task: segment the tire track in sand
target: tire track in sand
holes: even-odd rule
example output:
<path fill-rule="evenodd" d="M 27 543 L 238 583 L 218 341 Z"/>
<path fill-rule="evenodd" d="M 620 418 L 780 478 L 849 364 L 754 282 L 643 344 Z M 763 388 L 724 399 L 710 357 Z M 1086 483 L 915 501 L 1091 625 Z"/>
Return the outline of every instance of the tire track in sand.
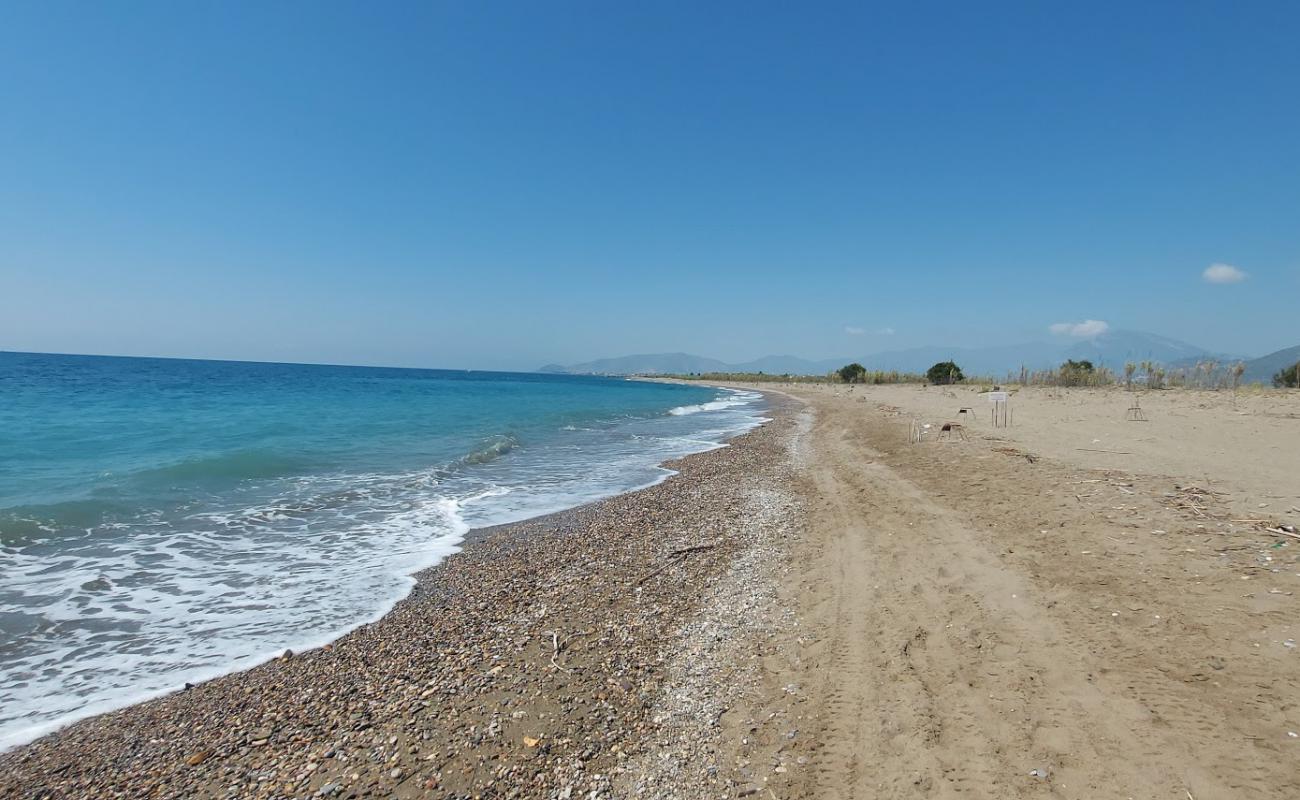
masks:
<path fill-rule="evenodd" d="M 812 756 L 808 770 L 791 782 L 789 795 L 825 798 L 912 797 L 1184 797 L 1187 754 L 1157 730 L 1140 704 L 1099 687 L 1087 644 L 1047 616 L 1030 596 L 1027 580 L 1002 563 L 954 514 L 882 462 L 867 443 L 885 432 L 862 409 L 818 403 L 806 476 L 810 510 L 808 555 L 800 576 L 801 615 L 814 640 L 803 649 L 802 685 L 806 687 Z M 774 675 L 771 684 L 791 677 Z"/>

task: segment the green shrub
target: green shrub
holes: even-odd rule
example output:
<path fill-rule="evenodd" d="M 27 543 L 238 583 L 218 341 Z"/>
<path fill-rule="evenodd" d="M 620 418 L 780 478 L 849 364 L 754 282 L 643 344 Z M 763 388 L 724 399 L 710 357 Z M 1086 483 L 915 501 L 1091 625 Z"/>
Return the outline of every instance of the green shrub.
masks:
<path fill-rule="evenodd" d="M 959 366 L 951 360 L 934 364 L 926 373 L 927 380 L 933 384 L 950 384 L 964 381 L 964 376 Z"/>
<path fill-rule="evenodd" d="M 838 369 L 837 374 L 844 383 L 856 383 L 863 382 L 867 373 L 866 369 L 860 364 L 855 362 Z"/>
<path fill-rule="evenodd" d="M 1283 388 L 1300 388 L 1300 364 L 1295 364 L 1288 368 L 1282 370 L 1275 374 L 1272 379 L 1274 387 Z"/>

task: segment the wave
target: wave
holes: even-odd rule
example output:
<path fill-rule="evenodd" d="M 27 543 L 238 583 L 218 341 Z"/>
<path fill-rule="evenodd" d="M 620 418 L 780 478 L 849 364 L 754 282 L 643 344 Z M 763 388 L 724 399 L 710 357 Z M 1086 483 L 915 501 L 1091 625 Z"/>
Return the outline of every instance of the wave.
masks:
<path fill-rule="evenodd" d="M 49 504 L 16 506 L 0 510 L 0 547 L 17 547 L 55 539 L 83 536 L 87 530 L 104 524 L 106 520 L 129 516 L 132 512 L 128 507 L 117 503 L 97 500 L 75 500 Z"/>
<path fill-rule="evenodd" d="M 508 435 L 499 435 L 490 438 L 478 447 L 459 459 L 457 463 L 465 465 L 476 465 L 488 463 L 509 453 L 519 446 L 518 439 Z"/>
<path fill-rule="evenodd" d="M 241 450 L 216 455 L 193 458 L 174 464 L 139 471 L 130 476 L 134 482 L 151 485 L 165 485 L 178 482 L 196 482 L 213 480 L 230 481 L 284 477 L 302 472 L 309 466 L 305 459 L 265 450 Z"/>
<path fill-rule="evenodd" d="M 21 683 L 0 683 L 0 752 L 81 718 L 139 702 L 228 672 L 250 668 L 289 649 L 299 651 L 324 645 L 358 626 L 378 620 L 411 591 L 416 573 L 456 552 L 470 526 L 462 514 L 465 506 L 506 491 L 491 488 L 457 494 L 393 492 L 374 509 L 366 499 L 326 517 L 295 518 L 282 503 L 259 506 L 228 516 L 192 517 L 146 536 L 96 542 L 94 536 L 57 554 L 7 551 L 6 588 L 27 598 L 21 618 L 0 616 L 0 632 L 12 633 L 20 623 L 31 630 L 10 640 L 5 656 L 6 676 L 27 675 Z M 178 641 L 186 643 L 180 659 L 172 651 Z"/>
<path fill-rule="evenodd" d="M 680 406 L 670 409 L 668 413 L 675 416 L 683 416 L 712 411 L 719 411 L 740 406 L 747 405 L 761 397 L 760 393 L 738 390 L 727 390 L 729 394 L 720 396 L 712 401 L 700 404 Z"/>

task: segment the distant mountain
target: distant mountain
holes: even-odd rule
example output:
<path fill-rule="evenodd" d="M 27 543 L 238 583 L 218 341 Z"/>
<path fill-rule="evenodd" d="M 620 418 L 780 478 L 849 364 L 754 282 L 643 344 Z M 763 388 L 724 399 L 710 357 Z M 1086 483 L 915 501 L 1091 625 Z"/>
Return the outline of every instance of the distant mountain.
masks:
<path fill-rule="evenodd" d="M 541 368 L 539 372 L 604 375 L 656 374 L 684 374 L 696 372 L 712 372 L 735 371 L 722 361 L 684 353 L 668 353 L 664 354 L 641 354 L 602 359 L 566 366 L 551 364 Z"/>
<path fill-rule="evenodd" d="M 1179 365 L 1209 358 L 1222 361 L 1233 360 L 1232 356 L 1212 353 L 1206 349 L 1181 341 L 1145 332 L 1120 330 L 1107 332 L 1088 340 L 1078 342 L 1063 352 L 1065 358 L 1090 360 L 1097 366 L 1104 366 L 1120 371 L 1126 362 L 1139 362 L 1147 360 L 1167 365 Z"/>
<path fill-rule="evenodd" d="M 822 374 L 850 362 L 842 360 L 836 361 L 833 367 L 827 366 L 825 362 L 819 362 L 788 355 L 770 355 L 752 361 L 729 365 L 726 371 L 737 372 L 755 373 L 759 372 L 776 375 L 788 374 L 797 375 Z"/>
<path fill-rule="evenodd" d="M 959 364 L 966 374 L 1002 376 L 1009 372 L 1016 371 L 1023 365 L 1032 370 L 1060 364 L 1061 348 L 1049 343 L 1024 343 L 1026 344 L 977 348 L 929 346 L 875 353 L 855 359 L 871 370 L 894 370 L 902 372 L 922 373 L 937 362 L 952 360 Z M 842 362 L 827 369 L 843 366 Z"/>
<path fill-rule="evenodd" d="M 1138 331 L 1112 331 L 1084 341 L 1062 342 L 1037 342 L 980 348 L 931 346 L 880 352 L 859 357 L 813 360 L 787 355 L 774 355 L 740 363 L 733 363 L 682 353 L 636 355 L 592 361 L 568 366 L 549 364 L 538 371 L 577 374 L 680 374 L 710 372 L 763 372 L 768 374 L 821 375 L 853 361 L 861 363 L 869 369 L 921 373 L 937 362 L 951 359 L 957 362 L 967 374 L 1000 377 L 1024 367 L 1033 370 L 1057 366 L 1067 359 L 1087 359 L 1098 365 L 1121 371 L 1125 362 L 1149 360 L 1168 365 L 1188 364 L 1210 357 L 1225 363 L 1235 358 L 1211 353 L 1203 348 L 1166 337 Z"/>
<path fill-rule="evenodd" d="M 1245 371 L 1242 378 L 1243 382 L 1256 382 L 1271 383 L 1273 375 L 1300 362 L 1300 344 L 1254 359 L 1245 362 Z"/>

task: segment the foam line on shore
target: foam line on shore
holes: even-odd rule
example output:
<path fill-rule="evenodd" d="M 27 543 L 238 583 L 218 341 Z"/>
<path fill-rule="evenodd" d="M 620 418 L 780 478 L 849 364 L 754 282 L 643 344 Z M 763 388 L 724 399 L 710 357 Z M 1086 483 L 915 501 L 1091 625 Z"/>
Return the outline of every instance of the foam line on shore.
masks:
<path fill-rule="evenodd" d="M 412 509 L 392 515 L 384 524 L 401 526 L 408 517 L 410 526 L 427 526 L 429 513 L 436 513 L 442 529 L 420 549 L 408 552 L 414 557 L 393 574 L 393 591 L 386 593 L 373 612 L 322 634 L 299 639 L 285 638 L 282 643 L 230 661 L 182 673 L 177 677 L 142 686 L 140 681 L 67 713 L 0 735 L 0 752 L 20 746 L 82 719 L 127 707 L 180 690 L 184 685 L 207 681 L 227 674 L 244 671 L 277 658 L 287 649 L 300 652 L 321 647 L 360 627 L 381 620 L 417 586 L 416 574 L 436 565 L 458 551 L 473 529 L 519 522 L 656 486 L 678 473 L 659 464 L 650 480 L 611 492 L 599 489 L 580 496 L 556 497 L 554 503 L 528 506 L 522 516 L 488 514 L 479 525 L 466 521 L 466 511 L 485 500 L 510 494 L 511 488 L 495 486 L 461 498 L 435 497 Z M 766 417 L 747 415 L 743 424 L 734 423 L 729 427 L 674 439 L 678 453 L 668 460 L 727 447 L 727 440 L 768 421 Z M 713 410 L 735 409 L 761 400 L 762 394 L 721 389 L 735 396 L 724 397 Z M 701 434 L 718 437 L 701 439 Z"/>

